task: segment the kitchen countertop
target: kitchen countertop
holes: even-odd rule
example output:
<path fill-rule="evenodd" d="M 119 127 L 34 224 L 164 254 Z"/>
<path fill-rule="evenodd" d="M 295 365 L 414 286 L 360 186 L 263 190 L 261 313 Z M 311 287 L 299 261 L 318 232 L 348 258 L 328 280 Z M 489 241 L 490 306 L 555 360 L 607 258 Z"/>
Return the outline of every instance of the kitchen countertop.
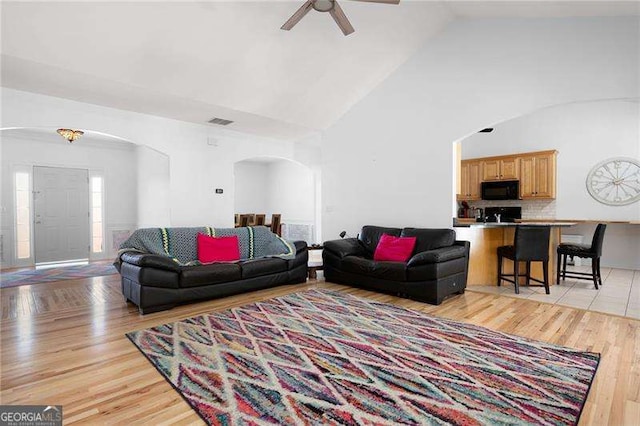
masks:
<path fill-rule="evenodd" d="M 522 222 L 518 223 L 512 222 L 502 222 L 498 223 L 494 222 L 462 222 L 454 223 L 453 227 L 478 228 L 498 228 L 511 227 L 524 226 L 522 227 L 531 226 L 538 226 L 561 227 L 568 227 L 573 226 L 577 224 L 577 222 L 542 221 L 538 222 Z"/>

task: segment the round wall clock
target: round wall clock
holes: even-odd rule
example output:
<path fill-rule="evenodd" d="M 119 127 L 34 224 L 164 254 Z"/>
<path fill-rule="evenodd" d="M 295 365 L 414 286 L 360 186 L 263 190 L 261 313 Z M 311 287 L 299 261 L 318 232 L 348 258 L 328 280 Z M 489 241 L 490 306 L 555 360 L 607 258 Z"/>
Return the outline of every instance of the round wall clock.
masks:
<path fill-rule="evenodd" d="M 586 182 L 587 190 L 592 197 L 599 202 L 607 205 L 616 206 L 628 205 L 640 200 L 640 161 L 630 158 L 620 158 L 607 159 L 594 166 L 587 176 Z"/>

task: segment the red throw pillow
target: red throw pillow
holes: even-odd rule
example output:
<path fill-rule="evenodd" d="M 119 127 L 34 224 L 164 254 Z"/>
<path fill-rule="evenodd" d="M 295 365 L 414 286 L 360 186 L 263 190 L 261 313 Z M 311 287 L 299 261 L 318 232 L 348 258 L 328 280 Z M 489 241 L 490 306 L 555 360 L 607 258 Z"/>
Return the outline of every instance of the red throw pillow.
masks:
<path fill-rule="evenodd" d="M 240 259 L 239 245 L 237 236 L 217 237 L 208 236 L 200 233 L 197 236 L 197 248 L 198 260 L 203 263 L 219 262 L 232 261 L 236 261 Z"/>
<path fill-rule="evenodd" d="M 374 261 L 387 261 L 406 262 L 412 255 L 416 242 L 417 237 L 395 237 L 384 233 L 381 237 L 374 253 Z"/>

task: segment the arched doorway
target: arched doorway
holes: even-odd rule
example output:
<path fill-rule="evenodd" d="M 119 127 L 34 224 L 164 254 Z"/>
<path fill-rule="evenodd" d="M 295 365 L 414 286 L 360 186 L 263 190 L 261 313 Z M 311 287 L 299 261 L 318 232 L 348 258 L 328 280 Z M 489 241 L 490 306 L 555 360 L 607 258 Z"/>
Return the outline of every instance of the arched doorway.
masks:
<path fill-rule="evenodd" d="M 265 214 L 268 223 L 272 214 L 280 214 L 282 223 L 282 236 L 287 239 L 294 240 L 303 240 L 310 244 L 320 242 L 321 238 L 319 227 L 319 176 L 310 168 L 300 163 L 285 158 L 266 156 L 259 156 L 238 161 L 234 165 L 234 184 L 235 188 L 234 209 L 235 214 Z"/>

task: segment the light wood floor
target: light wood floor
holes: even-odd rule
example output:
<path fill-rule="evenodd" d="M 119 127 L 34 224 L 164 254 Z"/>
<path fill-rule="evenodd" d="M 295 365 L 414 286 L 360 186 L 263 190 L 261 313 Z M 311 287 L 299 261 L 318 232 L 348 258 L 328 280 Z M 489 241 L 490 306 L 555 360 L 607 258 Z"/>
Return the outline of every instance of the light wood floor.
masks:
<path fill-rule="evenodd" d="M 123 334 L 128 332 L 215 310 L 220 310 L 309 288 L 330 288 L 505 332 L 580 349 L 602 353 L 602 360 L 579 425 L 640 425 L 640 321 L 532 301 L 468 291 L 463 295 L 446 301 L 438 307 L 348 287 L 321 282 L 311 282 L 305 285 L 288 286 L 186 306 L 142 317 L 133 306 L 127 306 L 120 295 L 118 275 L 20 287 L 0 290 L 1 325 L 0 404 L 63 404 L 65 423 L 110 424 L 202 424 L 200 419 Z"/>

